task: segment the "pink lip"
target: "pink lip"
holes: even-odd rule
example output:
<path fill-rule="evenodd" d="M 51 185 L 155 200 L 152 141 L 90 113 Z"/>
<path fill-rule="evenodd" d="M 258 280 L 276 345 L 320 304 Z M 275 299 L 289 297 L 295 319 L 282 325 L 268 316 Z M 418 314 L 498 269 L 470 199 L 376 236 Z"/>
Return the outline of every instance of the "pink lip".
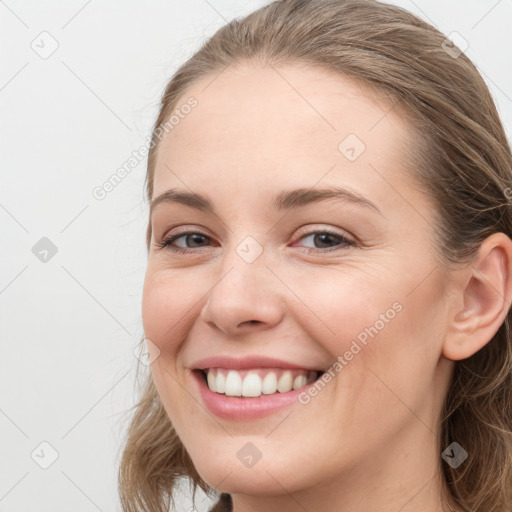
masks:
<path fill-rule="evenodd" d="M 201 398 L 209 411 L 221 418 L 231 420 L 250 420 L 266 416 L 291 405 L 296 402 L 299 394 L 307 390 L 313 383 L 285 393 L 278 393 L 251 398 L 241 397 L 233 397 L 211 391 L 206 384 L 202 371 L 196 370 L 191 372 L 197 384 Z"/>
<path fill-rule="evenodd" d="M 317 371 L 322 369 L 291 363 L 283 360 L 261 356 L 249 356 L 242 358 L 237 358 L 222 356 L 217 356 L 215 357 L 207 358 L 197 361 L 191 365 L 191 369 L 222 368 L 239 370 L 255 368 L 275 368 L 298 369 L 303 369 Z"/>

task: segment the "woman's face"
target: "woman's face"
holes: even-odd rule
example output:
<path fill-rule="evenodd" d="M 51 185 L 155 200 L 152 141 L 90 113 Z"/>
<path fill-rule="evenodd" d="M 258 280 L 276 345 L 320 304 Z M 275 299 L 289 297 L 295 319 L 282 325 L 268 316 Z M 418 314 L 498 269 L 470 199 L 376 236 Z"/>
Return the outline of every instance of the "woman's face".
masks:
<path fill-rule="evenodd" d="M 439 457 L 435 432 L 452 365 L 441 356 L 447 313 L 445 272 L 436 258 L 432 239 L 433 211 L 430 202 L 409 177 L 405 154 L 412 132 L 395 110 L 342 76 L 314 68 L 291 66 L 275 68 L 244 65 L 193 84 L 177 105 L 178 110 L 192 95 L 198 102 L 161 141 L 156 165 L 151 219 L 152 236 L 143 295 L 143 323 L 149 351 L 153 353 L 152 375 L 165 409 L 200 475 L 208 484 L 227 492 L 257 495 L 275 495 L 334 485 L 373 477 L 385 467 L 394 478 L 420 482 L 427 467 L 435 470 Z M 214 367 L 229 380 L 229 394 L 236 394 L 236 381 L 249 373 L 259 374 L 269 393 L 258 397 L 227 396 L 208 390 L 197 368 Z M 301 369 L 327 371 L 331 377 L 306 386 L 299 378 L 296 391 L 271 394 L 273 376 L 280 380 L 288 364 L 297 368 L 290 373 L 293 381 Z M 170 190 L 207 197 L 213 211 L 188 201 L 155 200 Z M 349 194 L 322 196 L 319 191 L 347 190 Z M 244 360 L 252 356 L 277 359 L 282 362 Z M 162 249 L 157 244 L 174 236 L 178 238 Z M 201 362 L 212 357 L 228 358 L 217 362 Z M 275 408 L 276 398 L 284 398 L 283 404 Z"/>

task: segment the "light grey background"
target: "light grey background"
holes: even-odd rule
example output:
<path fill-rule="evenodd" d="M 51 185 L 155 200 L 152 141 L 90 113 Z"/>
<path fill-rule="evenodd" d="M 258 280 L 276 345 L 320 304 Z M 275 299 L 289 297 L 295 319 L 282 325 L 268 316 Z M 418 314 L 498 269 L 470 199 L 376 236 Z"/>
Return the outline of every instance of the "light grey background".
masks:
<path fill-rule="evenodd" d="M 101 201 L 92 196 L 93 189 L 103 184 L 148 138 L 162 90 L 173 72 L 206 38 L 227 21 L 250 12 L 268 2 L 223 0 L 101 2 L 97 0 L 28 2 L 0 0 L 0 40 L 3 48 L 0 59 L 0 138 L 1 160 L 0 216 L 2 241 L 0 283 L 1 380 L 0 419 L 0 512 L 120 511 L 116 481 L 121 437 L 126 427 L 125 412 L 133 404 L 136 360 L 133 351 L 143 335 L 140 311 L 141 295 L 146 261 L 145 238 L 147 207 L 142 195 L 146 160 L 135 166 L 125 179 Z M 509 134 L 512 123 L 512 0 L 447 1 L 443 0 L 404 0 L 395 2 L 437 26 L 446 34 L 457 32 L 470 44 L 466 52 L 481 71 L 490 88 Z M 58 249 L 54 256 L 45 244 L 44 236 Z M 59 456 L 46 470 L 40 466 L 51 462 L 54 449 Z M 190 510 L 191 504 L 185 495 L 181 510 Z M 210 502 L 198 500 L 201 510 L 206 510 Z"/>

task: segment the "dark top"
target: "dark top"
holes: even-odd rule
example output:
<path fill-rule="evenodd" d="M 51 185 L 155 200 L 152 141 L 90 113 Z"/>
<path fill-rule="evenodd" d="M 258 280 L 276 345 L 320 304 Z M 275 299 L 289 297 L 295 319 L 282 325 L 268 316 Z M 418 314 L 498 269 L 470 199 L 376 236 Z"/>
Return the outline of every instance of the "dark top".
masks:
<path fill-rule="evenodd" d="M 232 499 L 230 494 L 226 493 L 222 493 L 217 501 L 210 510 L 209 512 L 232 512 L 233 510 Z"/>

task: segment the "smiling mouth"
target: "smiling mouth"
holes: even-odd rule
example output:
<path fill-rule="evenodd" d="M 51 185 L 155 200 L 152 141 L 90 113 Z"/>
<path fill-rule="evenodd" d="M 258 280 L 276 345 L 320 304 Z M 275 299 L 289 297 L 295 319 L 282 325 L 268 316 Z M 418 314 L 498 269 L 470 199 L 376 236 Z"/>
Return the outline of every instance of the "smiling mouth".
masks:
<path fill-rule="evenodd" d="M 265 395 L 283 394 L 309 385 L 318 380 L 326 372 L 322 370 L 281 369 L 261 368 L 240 371 L 226 368 L 208 368 L 193 370 L 200 374 L 205 384 L 212 392 L 234 398 L 255 398 Z"/>

